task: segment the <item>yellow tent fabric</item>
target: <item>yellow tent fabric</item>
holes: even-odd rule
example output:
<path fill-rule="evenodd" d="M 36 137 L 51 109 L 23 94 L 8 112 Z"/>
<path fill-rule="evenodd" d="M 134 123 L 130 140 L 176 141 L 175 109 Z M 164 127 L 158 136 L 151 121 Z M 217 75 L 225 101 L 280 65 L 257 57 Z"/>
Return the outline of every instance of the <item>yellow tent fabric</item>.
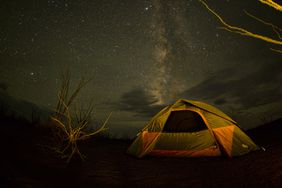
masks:
<path fill-rule="evenodd" d="M 258 149 L 260 148 L 237 126 L 235 121 L 227 115 L 215 107 L 203 102 L 181 99 L 166 107 L 156 114 L 141 131 L 128 149 L 127 153 L 137 157 L 141 157 L 148 155 L 190 157 L 213 156 L 227 155 L 229 157 L 242 155 Z"/>

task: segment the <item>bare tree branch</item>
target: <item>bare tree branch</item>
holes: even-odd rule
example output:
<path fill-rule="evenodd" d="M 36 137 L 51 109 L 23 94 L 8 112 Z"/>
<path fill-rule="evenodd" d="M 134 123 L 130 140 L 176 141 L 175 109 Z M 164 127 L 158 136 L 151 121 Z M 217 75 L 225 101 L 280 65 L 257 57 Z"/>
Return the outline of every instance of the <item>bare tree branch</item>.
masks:
<path fill-rule="evenodd" d="M 199 0 L 199 2 L 201 2 L 209 12 L 210 12 L 221 22 L 224 27 L 219 27 L 222 29 L 226 30 L 230 32 L 239 34 L 245 36 L 258 39 L 272 44 L 281 46 L 282 44 L 282 39 L 280 34 L 281 30 L 280 28 L 271 23 L 265 21 L 245 11 L 246 14 L 250 17 L 268 26 L 272 27 L 273 30 L 278 39 L 277 39 L 252 32 L 246 29 L 240 27 L 234 26 L 228 23 L 216 12 L 209 7 L 207 3 L 203 0 Z M 281 5 L 280 5 L 276 3 L 271 0 L 259 0 L 260 2 L 268 5 L 280 11 L 282 10 Z M 271 50 L 281 53 L 281 50 L 275 50 L 271 49 Z"/>
<path fill-rule="evenodd" d="M 271 27 L 272 29 L 276 34 L 279 39 L 282 39 L 280 33 L 282 30 L 282 29 L 281 29 L 273 24 L 269 22 L 264 21 L 264 20 L 257 17 L 249 13 L 245 10 L 244 11 L 246 14 L 247 15 L 252 18 L 258 21 L 259 22 Z"/>
<path fill-rule="evenodd" d="M 282 54 L 282 50 L 281 50 L 270 48 L 271 50 L 275 52 L 280 53 Z"/>
<path fill-rule="evenodd" d="M 269 6 L 279 11 L 282 11 L 282 6 L 272 0 L 259 0 L 260 2 Z"/>
<path fill-rule="evenodd" d="M 73 104 L 83 87 L 85 87 L 90 80 L 81 79 L 76 87 L 72 93 L 70 93 L 70 74 L 67 70 L 66 72 L 62 73 L 61 81 L 61 85 L 60 89 L 58 93 L 58 101 L 55 113 L 51 118 L 53 125 L 57 128 L 54 132 L 54 136 L 58 142 L 56 143 L 57 145 L 52 149 L 55 151 L 63 158 L 67 158 L 68 163 L 76 153 L 82 160 L 86 157 L 79 152 L 78 141 L 87 139 L 107 129 L 106 126 L 111 115 L 111 113 L 104 123 L 96 130 L 92 132 L 88 133 L 84 131 L 89 125 L 91 120 L 91 116 L 94 108 L 92 101 L 84 111 L 82 104 L 80 109 L 78 111 Z"/>

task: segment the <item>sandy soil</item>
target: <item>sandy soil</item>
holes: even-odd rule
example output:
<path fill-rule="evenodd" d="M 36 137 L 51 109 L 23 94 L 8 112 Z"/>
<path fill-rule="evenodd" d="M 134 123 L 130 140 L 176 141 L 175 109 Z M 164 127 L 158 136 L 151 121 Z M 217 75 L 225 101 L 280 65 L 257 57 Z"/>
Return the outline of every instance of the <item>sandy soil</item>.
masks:
<path fill-rule="evenodd" d="M 230 159 L 222 157 L 210 158 L 185 158 L 147 157 L 143 159 L 137 159 L 125 154 L 126 150 L 132 141 L 113 140 L 105 139 L 93 139 L 89 142 L 82 145 L 81 150 L 88 158 L 84 163 L 74 159 L 70 164 L 66 164 L 55 156 L 52 152 L 42 149 L 41 144 L 44 144 L 46 133 L 40 129 L 26 125 L 18 125 L 1 122 L 0 140 L 1 150 L 0 187 L 166 187 L 170 186 L 183 187 L 282 187 L 282 121 L 280 120 L 247 132 L 258 144 L 264 147 L 266 151 L 257 151 L 244 156 Z"/>

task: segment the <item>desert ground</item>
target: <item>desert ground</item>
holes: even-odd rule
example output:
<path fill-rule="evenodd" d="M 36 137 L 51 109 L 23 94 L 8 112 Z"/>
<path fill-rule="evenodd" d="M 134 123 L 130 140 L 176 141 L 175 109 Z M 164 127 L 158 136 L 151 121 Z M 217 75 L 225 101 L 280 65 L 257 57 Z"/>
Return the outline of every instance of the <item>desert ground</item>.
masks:
<path fill-rule="evenodd" d="M 0 141 L 1 149 L 0 187 L 168 187 L 172 186 L 179 187 L 282 187 L 282 118 L 273 122 L 252 130 L 246 132 L 259 145 L 265 148 L 265 150 L 256 151 L 244 156 L 233 158 L 220 157 L 208 158 L 179 158 L 157 157 L 146 157 L 142 159 L 137 159 L 126 154 L 126 150 L 132 141 L 130 140 L 120 140 L 101 138 L 93 138 L 86 142 L 81 144 L 81 152 L 87 156 L 86 160 L 82 162 L 76 157 L 68 164 L 58 157 L 54 153 L 42 146 L 47 144 L 48 131 L 37 126 L 26 123 L 6 119 L 1 121 Z"/>

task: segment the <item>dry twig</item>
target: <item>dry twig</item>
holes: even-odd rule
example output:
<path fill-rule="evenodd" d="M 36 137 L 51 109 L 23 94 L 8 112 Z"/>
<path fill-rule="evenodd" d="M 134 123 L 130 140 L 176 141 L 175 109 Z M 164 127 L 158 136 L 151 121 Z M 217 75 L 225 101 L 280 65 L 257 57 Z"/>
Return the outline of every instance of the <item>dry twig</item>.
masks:
<path fill-rule="evenodd" d="M 106 126 L 111 115 L 111 113 L 107 118 L 103 124 L 96 130 L 91 133 L 84 131 L 89 127 L 94 106 L 91 102 L 85 112 L 82 105 L 80 110 L 76 110 L 73 104 L 78 95 L 82 89 L 90 80 L 81 79 L 76 87 L 70 95 L 70 75 L 69 71 L 65 71 L 67 72 L 62 73 L 62 81 L 60 89 L 58 95 L 58 101 L 54 115 L 51 118 L 54 129 L 53 135 L 55 139 L 55 147 L 52 148 L 63 158 L 66 158 L 68 163 L 76 153 L 82 159 L 86 158 L 80 151 L 78 145 L 78 141 L 85 140 L 103 131 L 107 130 Z"/>

